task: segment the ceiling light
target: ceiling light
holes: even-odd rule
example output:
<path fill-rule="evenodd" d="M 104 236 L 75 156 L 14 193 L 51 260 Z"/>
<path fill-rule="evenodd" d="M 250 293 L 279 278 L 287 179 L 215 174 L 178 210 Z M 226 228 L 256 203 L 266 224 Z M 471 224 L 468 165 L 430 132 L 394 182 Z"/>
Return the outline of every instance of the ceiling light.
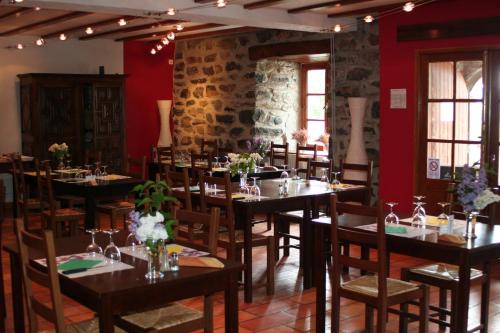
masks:
<path fill-rule="evenodd" d="M 150 52 L 152 55 L 155 55 L 157 52 L 155 48 L 152 48 Z"/>
<path fill-rule="evenodd" d="M 176 30 L 178 31 L 182 31 L 184 28 L 181 24 L 177 24 L 176 26 Z"/>
<path fill-rule="evenodd" d="M 165 45 L 167 45 L 171 42 L 165 37 L 161 39 L 161 42 Z"/>
<path fill-rule="evenodd" d="M 334 32 L 340 32 L 342 29 L 341 25 L 337 24 L 334 26 Z"/>
<path fill-rule="evenodd" d="M 366 23 L 370 23 L 374 21 L 374 20 L 373 16 L 369 15 L 368 15 L 364 17 L 364 20 Z"/>
<path fill-rule="evenodd" d="M 216 6 L 220 8 L 222 8 L 226 6 L 227 4 L 225 0 L 217 0 Z"/>
<path fill-rule="evenodd" d="M 23 0 L 15 0 L 15 3 L 19 3 L 23 2 Z"/>
<path fill-rule="evenodd" d="M 63 33 L 62 32 L 59 36 L 59 38 L 62 42 L 63 41 L 67 40 L 67 36 Z"/>
<path fill-rule="evenodd" d="M 406 12 L 410 12 L 414 9 L 415 5 L 413 2 L 408 2 L 404 4 L 403 9 Z"/>
<path fill-rule="evenodd" d="M 174 8 L 168 8 L 167 12 L 167 16 L 168 15 L 172 16 L 176 14 L 176 12 Z"/>
<path fill-rule="evenodd" d="M 40 11 L 41 9 L 41 7 L 35 7 L 34 10 L 36 11 Z"/>
<path fill-rule="evenodd" d="M 171 33 L 170 31 L 167 35 L 167 38 L 172 41 L 175 39 L 175 33 L 171 31 Z"/>
<path fill-rule="evenodd" d="M 45 44 L 45 40 L 44 39 L 40 37 L 40 38 L 37 39 L 35 43 L 37 46 L 43 46 Z"/>
<path fill-rule="evenodd" d="M 94 29 L 93 31 L 92 27 L 87 27 L 85 31 L 86 33 L 86 34 L 90 35 L 94 33 Z"/>
<path fill-rule="evenodd" d="M 160 43 L 156 45 L 156 48 L 159 52 L 163 47 L 161 43 Z"/>
<path fill-rule="evenodd" d="M 123 18 L 122 18 L 118 21 L 118 25 L 120 26 L 124 26 L 127 25 L 127 21 Z"/>
<path fill-rule="evenodd" d="M 335 7 L 340 7 L 341 5 L 341 3 L 337 3 L 336 2 Z"/>
<path fill-rule="evenodd" d="M 16 49 L 22 50 L 24 47 L 24 45 L 20 43 L 18 43 L 16 47 L 18 48 Z"/>

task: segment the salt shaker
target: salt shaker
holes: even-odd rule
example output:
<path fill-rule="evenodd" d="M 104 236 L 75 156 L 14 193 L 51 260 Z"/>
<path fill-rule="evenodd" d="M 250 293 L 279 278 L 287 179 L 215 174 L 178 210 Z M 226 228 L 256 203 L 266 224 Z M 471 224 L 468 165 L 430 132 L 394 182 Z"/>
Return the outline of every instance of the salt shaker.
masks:
<path fill-rule="evenodd" d="M 173 254 L 172 252 L 170 263 L 170 270 L 173 271 L 178 271 L 179 269 L 179 261 L 178 254 L 174 252 Z"/>

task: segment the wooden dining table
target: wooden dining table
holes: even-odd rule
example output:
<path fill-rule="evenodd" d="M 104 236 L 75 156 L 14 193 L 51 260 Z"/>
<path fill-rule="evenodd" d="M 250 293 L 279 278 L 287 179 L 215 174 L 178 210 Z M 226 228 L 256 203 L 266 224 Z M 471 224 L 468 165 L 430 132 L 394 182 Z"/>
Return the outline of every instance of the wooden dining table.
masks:
<path fill-rule="evenodd" d="M 226 332 L 238 332 L 238 274 L 243 268 L 241 264 L 221 259 L 224 264 L 224 268 L 189 267 L 181 266 L 178 272 L 166 272 L 164 277 L 156 281 L 148 281 L 145 277 L 148 262 L 122 253 L 122 262 L 132 266 L 134 268 L 74 278 L 59 273 L 60 285 L 62 293 L 96 312 L 99 318 L 99 326 L 100 332 L 114 332 L 113 317 L 124 313 L 143 310 L 147 308 L 164 305 L 171 302 L 198 296 L 207 296 L 220 291 L 224 292 Z M 23 302 L 22 276 L 20 259 L 17 244 L 7 244 L 2 248 L 9 253 L 10 262 L 15 333 L 23 333 L 25 329 Z M 58 256 L 85 252 L 85 248 L 90 242 L 90 235 L 56 239 L 55 244 L 56 252 Z M 119 246 L 125 243 L 126 233 L 122 232 L 113 236 L 115 243 Z M 108 243 L 108 237 L 102 234 L 96 234 L 96 242 L 103 247 Z M 175 243 L 195 248 L 193 244 L 183 244 L 180 240 Z M 31 259 L 42 257 L 35 254 Z"/>
<path fill-rule="evenodd" d="M 456 332 L 463 333 L 467 332 L 470 289 L 470 276 L 472 267 L 479 267 L 487 277 L 487 281 L 483 288 L 482 297 L 489 298 L 490 278 L 491 263 L 500 257 L 500 225 L 490 226 L 479 222 L 476 226 L 477 238 L 468 240 L 465 244 L 459 245 L 438 240 L 439 232 L 437 227 L 429 226 L 425 228 L 431 233 L 422 234 L 410 238 L 395 234 L 386 234 L 387 249 L 388 253 L 396 253 L 437 262 L 459 265 L 458 309 L 456 328 Z M 316 289 L 316 328 L 317 332 L 324 332 L 325 326 L 326 288 L 325 290 L 326 276 L 325 235 L 331 231 L 331 217 L 322 217 L 312 220 L 314 239 L 314 260 L 315 272 L 314 277 Z M 375 218 L 347 214 L 339 215 L 339 225 L 344 228 L 354 228 L 375 223 Z M 487 318 L 482 322 L 486 328 L 480 332 L 487 332 Z M 459 234 L 463 233 L 463 228 L 458 228 L 453 231 Z"/>

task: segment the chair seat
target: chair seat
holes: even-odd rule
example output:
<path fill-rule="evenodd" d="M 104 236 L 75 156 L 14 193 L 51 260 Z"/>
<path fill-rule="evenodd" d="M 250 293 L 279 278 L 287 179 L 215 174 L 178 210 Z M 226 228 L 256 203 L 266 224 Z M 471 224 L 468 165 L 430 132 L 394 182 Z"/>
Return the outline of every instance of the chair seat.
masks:
<path fill-rule="evenodd" d="M 119 209 L 135 209 L 135 205 L 134 204 L 127 201 L 122 200 L 120 201 L 105 202 L 98 205 L 97 206 L 98 209 L 114 210 Z"/>
<path fill-rule="evenodd" d="M 420 266 L 410 269 L 410 272 L 416 274 L 420 274 L 444 280 L 453 281 L 459 281 L 459 267 L 455 265 L 446 264 L 442 263 L 433 263 L 429 264 Z M 482 277 L 483 274 L 482 271 L 475 269 L 471 269 L 471 273 L 470 278 L 472 280 Z"/>
<path fill-rule="evenodd" d="M 177 303 L 172 303 L 167 306 L 142 312 L 138 312 L 126 315 L 120 317 L 120 319 L 144 330 L 161 330 L 172 327 L 195 320 L 202 319 L 203 317 L 203 313 Z"/>
<path fill-rule="evenodd" d="M 378 277 L 373 275 L 367 275 L 351 280 L 347 282 L 343 283 L 342 288 L 343 289 L 363 294 L 370 296 L 377 297 L 378 295 Z M 417 290 L 420 288 L 415 284 L 391 278 L 387 278 L 387 296 L 389 297 L 413 291 Z"/>
<path fill-rule="evenodd" d="M 55 216 L 58 217 L 84 217 L 85 215 L 86 214 L 82 211 L 77 209 L 71 208 L 61 208 L 55 210 Z M 50 216 L 51 214 L 50 210 L 45 210 L 41 213 L 46 216 Z"/>
<path fill-rule="evenodd" d="M 235 235 L 235 242 L 238 244 L 243 244 L 244 242 L 244 231 L 242 230 L 236 230 Z M 263 241 L 267 239 L 268 237 L 264 235 L 260 234 L 256 234 L 252 233 L 252 241 Z M 229 243 L 230 241 L 228 232 L 223 232 L 219 234 L 219 241 L 225 242 Z"/>
<path fill-rule="evenodd" d="M 99 331 L 99 322 L 97 317 L 93 319 L 67 325 L 66 326 L 66 333 L 98 333 Z M 123 332 L 127 332 L 115 326 L 113 331 L 121 333 Z M 42 331 L 42 333 L 52 333 L 57 332 L 54 330 L 45 330 L 47 331 Z"/>
<path fill-rule="evenodd" d="M 206 233 L 202 228 L 203 225 L 200 224 L 199 226 L 195 226 L 192 231 L 195 234 L 199 234 L 201 235 Z M 179 231 L 187 233 L 189 232 L 189 229 L 187 225 L 180 225 L 177 227 Z"/>

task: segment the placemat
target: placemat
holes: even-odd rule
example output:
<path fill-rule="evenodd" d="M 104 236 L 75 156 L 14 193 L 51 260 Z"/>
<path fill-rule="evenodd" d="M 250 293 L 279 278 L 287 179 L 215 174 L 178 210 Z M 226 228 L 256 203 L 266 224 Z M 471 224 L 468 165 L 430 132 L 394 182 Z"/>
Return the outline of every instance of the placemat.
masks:
<path fill-rule="evenodd" d="M 129 176 L 114 174 L 104 176 L 96 177 L 96 179 L 103 180 L 116 180 L 127 179 L 132 178 Z"/>
<path fill-rule="evenodd" d="M 437 233 L 437 230 L 433 230 L 424 228 L 418 228 L 399 224 L 394 226 L 406 228 L 406 233 L 402 233 L 398 228 L 396 233 L 395 231 L 394 233 L 386 231 L 387 234 L 410 238 Z M 372 224 L 364 225 L 356 227 L 356 228 L 375 232 L 377 231 L 377 225 L 378 224 L 374 223 Z"/>
<path fill-rule="evenodd" d="M 179 265 L 182 266 L 198 267 L 215 268 L 224 268 L 224 264 L 217 259 L 218 258 L 210 257 L 180 257 L 179 260 Z"/>
<path fill-rule="evenodd" d="M 445 229 L 448 228 L 448 223 L 444 224 L 438 224 L 436 223 L 437 217 L 428 215 L 426 221 L 426 225 Z M 466 224 L 466 220 L 455 219 L 454 218 L 452 227 L 453 231 L 465 228 Z M 412 219 L 411 217 L 409 218 L 405 218 L 400 220 L 400 222 L 404 222 L 410 224 L 412 223 Z"/>
<path fill-rule="evenodd" d="M 168 244 L 167 247 L 168 252 L 171 253 L 176 252 L 179 256 L 184 257 L 200 257 L 209 255 L 209 253 L 191 248 L 183 246 L 176 244 Z M 128 246 L 130 247 L 121 247 L 119 248 L 122 253 L 126 254 L 139 259 L 147 260 L 147 251 L 145 246 L 138 246 L 134 247 Z"/>
<path fill-rule="evenodd" d="M 232 195 L 232 199 L 236 200 L 240 200 L 247 201 L 265 199 L 269 197 L 264 196 L 258 196 L 245 193 L 233 193 Z"/>

